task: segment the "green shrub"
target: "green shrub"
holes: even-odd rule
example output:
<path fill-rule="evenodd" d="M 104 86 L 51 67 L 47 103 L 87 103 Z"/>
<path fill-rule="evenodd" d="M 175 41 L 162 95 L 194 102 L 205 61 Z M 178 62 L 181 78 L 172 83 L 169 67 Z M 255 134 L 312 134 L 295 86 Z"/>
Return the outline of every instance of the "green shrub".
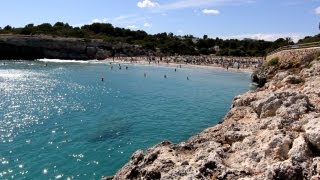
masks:
<path fill-rule="evenodd" d="M 276 58 L 272 58 L 269 62 L 268 60 L 268 65 L 271 66 L 275 66 L 279 64 L 279 58 L 278 57 L 274 57 Z"/>

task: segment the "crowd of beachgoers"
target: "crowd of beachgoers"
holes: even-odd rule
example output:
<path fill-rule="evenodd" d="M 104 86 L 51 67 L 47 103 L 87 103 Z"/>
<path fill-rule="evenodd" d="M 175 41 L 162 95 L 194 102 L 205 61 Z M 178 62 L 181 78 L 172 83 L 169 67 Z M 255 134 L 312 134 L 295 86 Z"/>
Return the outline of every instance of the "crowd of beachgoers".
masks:
<path fill-rule="evenodd" d="M 254 69 L 258 67 L 263 63 L 264 59 L 264 57 L 242 57 L 220 56 L 163 56 L 141 56 L 137 57 L 116 57 L 112 60 L 119 60 L 132 63 L 138 63 L 161 64 L 165 63 L 168 64 L 183 64 L 196 65 L 211 66 L 222 67 L 228 69 L 228 68 L 245 69 Z"/>

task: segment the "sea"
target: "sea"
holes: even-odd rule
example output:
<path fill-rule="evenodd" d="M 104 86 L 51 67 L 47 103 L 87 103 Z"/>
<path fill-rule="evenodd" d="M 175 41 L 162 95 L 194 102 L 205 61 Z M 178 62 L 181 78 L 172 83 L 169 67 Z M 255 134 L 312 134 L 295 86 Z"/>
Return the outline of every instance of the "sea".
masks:
<path fill-rule="evenodd" d="M 99 179 L 103 176 L 110 176 L 115 174 L 125 163 L 129 161 L 132 154 L 139 149 L 144 150 L 165 140 L 177 143 L 187 140 L 192 136 L 221 121 L 228 111 L 235 96 L 250 90 L 250 74 L 236 71 L 229 71 L 225 69 L 175 65 L 137 64 L 102 61 L 74 61 L 48 60 L 44 59 L 36 61 L 0 61 L 0 179 Z"/>

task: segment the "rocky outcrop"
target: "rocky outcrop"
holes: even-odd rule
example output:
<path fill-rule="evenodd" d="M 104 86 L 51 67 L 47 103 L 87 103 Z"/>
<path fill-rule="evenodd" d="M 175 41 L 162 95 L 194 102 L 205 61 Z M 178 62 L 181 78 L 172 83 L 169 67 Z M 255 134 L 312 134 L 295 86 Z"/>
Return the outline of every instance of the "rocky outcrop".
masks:
<path fill-rule="evenodd" d="M 251 78 L 253 82 L 255 82 L 258 86 L 259 87 L 263 87 L 267 82 L 267 80 L 271 80 L 273 76 L 275 76 L 277 71 L 278 73 L 280 69 L 281 70 L 289 70 L 282 73 L 296 73 L 301 71 L 301 69 L 305 69 L 307 71 L 308 67 L 313 60 L 320 54 L 320 47 L 316 47 L 314 48 L 296 49 L 281 51 L 266 57 L 266 63 L 260 68 L 253 73 Z M 303 78 L 297 78 L 292 76 L 287 78 L 287 80 L 292 81 L 290 82 L 295 83 L 299 84 L 302 80 L 303 82 Z M 273 65 L 269 62 L 276 57 L 280 61 Z M 280 74 L 279 73 L 278 78 L 284 76 L 285 78 L 287 74 Z"/>
<path fill-rule="evenodd" d="M 270 55 L 266 57 L 266 61 L 268 61 L 276 57 L 277 57 L 283 62 L 295 62 L 298 64 L 304 64 L 304 61 L 301 61 L 301 60 L 310 55 L 312 56 L 320 52 L 320 47 L 309 47 L 311 48 L 292 49 L 280 51 Z M 293 65 L 295 64 L 288 63 L 284 63 L 284 65 Z"/>
<path fill-rule="evenodd" d="M 105 59 L 110 57 L 114 55 L 118 56 L 121 54 L 126 56 L 130 56 L 143 55 L 147 52 L 140 47 L 126 44 L 113 44 L 99 40 L 90 40 L 74 38 L 67 38 L 47 36 L 32 36 L 10 35 L 0 35 L 0 59 L 18 59 L 31 60 L 44 58 L 55 59 L 67 59 L 78 60 L 101 59 Z"/>
<path fill-rule="evenodd" d="M 230 111 L 226 116 L 223 122 L 207 129 L 185 142 L 178 144 L 173 144 L 169 142 L 163 142 L 145 151 L 140 150 L 135 153 L 127 164 L 114 176 L 108 179 L 236 179 L 255 179 L 259 180 L 270 179 L 320 179 L 320 173 L 320 70 L 320 62 L 316 60 L 303 67 L 299 66 L 299 70 L 276 67 L 271 70 L 264 70 L 267 81 L 263 87 L 236 97 Z"/>

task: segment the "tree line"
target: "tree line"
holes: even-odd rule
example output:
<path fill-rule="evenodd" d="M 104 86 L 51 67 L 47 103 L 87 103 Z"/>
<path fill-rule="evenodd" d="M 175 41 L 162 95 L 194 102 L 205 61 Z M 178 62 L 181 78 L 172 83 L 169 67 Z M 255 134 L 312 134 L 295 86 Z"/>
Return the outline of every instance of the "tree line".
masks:
<path fill-rule="evenodd" d="M 261 40 L 246 39 L 242 40 L 232 39 L 225 40 L 218 38 L 209 38 L 206 34 L 202 38 L 198 38 L 191 35 L 179 36 L 175 35 L 172 33 L 160 33 L 152 35 L 140 30 L 132 30 L 124 28 L 115 27 L 111 24 L 107 23 L 95 23 L 88 25 L 84 25 L 80 27 L 73 27 L 67 23 L 58 22 L 53 25 L 49 23 L 44 23 L 39 25 L 29 24 L 24 27 L 15 28 L 8 25 L 2 28 L 0 26 L 0 34 L 38 35 L 48 35 L 62 37 L 69 37 L 89 39 L 102 39 L 107 42 L 116 43 L 123 43 L 139 45 L 148 50 L 159 51 L 166 55 L 198 55 L 202 54 L 204 55 L 215 54 L 221 56 L 264 56 L 268 53 L 282 46 L 293 44 L 292 40 L 289 38 L 281 38 L 273 42 Z"/>
<path fill-rule="evenodd" d="M 320 42 L 320 34 L 313 36 L 306 36 L 305 38 L 301 39 L 300 39 L 298 43 L 307 43 Z"/>

